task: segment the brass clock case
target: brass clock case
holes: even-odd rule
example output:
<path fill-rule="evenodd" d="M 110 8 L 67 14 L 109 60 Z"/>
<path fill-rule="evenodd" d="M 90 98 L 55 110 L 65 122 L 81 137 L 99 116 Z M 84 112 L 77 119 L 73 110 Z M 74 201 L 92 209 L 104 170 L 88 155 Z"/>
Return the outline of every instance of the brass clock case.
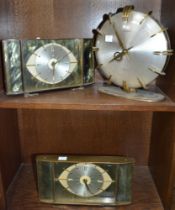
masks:
<path fill-rule="evenodd" d="M 132 195 L 131 184 L 132 186 L 132 175 L 134 160 L 130 158 L 114 156 L 63 156 L 45 155 L 37 156 L 36 160 L 37 164 L 38 188 L 39 196 L 41 202 L 57 204 L 66 204 L 89 205 L 103 205 L 107 206 L 124 205 L 131 203 Z"/>

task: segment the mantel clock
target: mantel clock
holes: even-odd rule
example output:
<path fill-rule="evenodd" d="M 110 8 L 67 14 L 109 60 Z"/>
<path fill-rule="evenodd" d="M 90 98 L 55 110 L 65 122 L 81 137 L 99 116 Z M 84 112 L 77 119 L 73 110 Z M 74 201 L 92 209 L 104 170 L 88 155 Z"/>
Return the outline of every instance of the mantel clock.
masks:
<path fill-rule="evenodd" d="M 133 6 L 127 6 L 120 9 L 114 14 L 110 13 L 104 16 L 104 19 L 96 31 L 95 40 L 95 47 L 94 47 L 97 63 L 97 67 L 108 82 L 110 84 L 100 88 L 100 91 L 110 94 L 132 99 L 152 102 L 164 100 L 164 95 L 149 90 L 150 86 L 155 83 L 155 79 L 160 75 L 165 75 L 165 69 L 169 56 L 173 54 L 173 50 L 171 48 L 167 30 L 151 16 L 152 12 L 146 13 L 135 11 Z"/>
<path fill-rule="evenodd" d="M 55 40 L 37 39 L 35 40 L 3 40 L 3 47 L 4 63 L 5 77 L 6 93 L 9 95 L 24 93 L 38 92 L 47 90 L 65 88 L 69 88 L 81 86 L 91 84 L 94 82 L 94 74 L 92 46 L 92 40 L 88 39 L 69 39 Z"/>
<path fill-rule="evenodd" d="M 37 162 L 38 190 L 40 201 L 45 203 L 62 204 L 90 205 L 101 205 L 106 206 L 125 205 L 131 203 L 132 195 L 132 175 L 134 160 L 131 158 L 115 156 L 66 156 L 46 155 L 37 156 L 36 162 Z"/>

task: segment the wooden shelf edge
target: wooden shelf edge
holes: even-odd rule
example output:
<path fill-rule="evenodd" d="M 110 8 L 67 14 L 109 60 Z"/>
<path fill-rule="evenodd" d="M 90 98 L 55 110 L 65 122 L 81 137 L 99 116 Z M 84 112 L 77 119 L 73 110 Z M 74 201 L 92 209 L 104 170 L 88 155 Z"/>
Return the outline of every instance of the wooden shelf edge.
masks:
<path fill-rule="evenodd" d="M 175 112 L 175 103 L 167 97 L 165 101 L 153 103 L 147 102 L 141 102 L 122 98 L 108 95 L 103 93 L 99 93 L 97 89 L 98 89 L 98 84 L 97 84 L 83 88 L 79 88 L 71 90 L 57 90 L 57 91 L 41 93 L 26 97 L 22 95 L 14 96 L 7 96 L 1 92 L 0 97 L 0 108 L 9 109 L 49 109 L 72 110 L 96 110 L 96 111 L 100 110 L 133 111 L 154 111 L 171 112 Z"/>
<path fill-rule="evenodd" d="M 29 210 L 49 210 L 53 209 L 53 205 L 43 203 L 39 202 L 36 185 L 36 181 L 34 176 L 35 172 L 33 172 L 33 167 L 30 165 L 23 165 L 17 175 L 15 179 L 12 183 L 8 191 L 7 196 L 7 202 L 8 210 L 24 210 L 22 209 Z M 147 166 L 136 166 L 134 171 L 133 186 L 133 201 L 131 205 L 125 206 L 117 207 L 118 210 L 143 210 L 147 209 L 152 210 L 163 210 L 163 207 L 157 192 L 153 181 Z M 57 209 L 77 210 L 78 209 L 84 210 L 88 210 L 90 208 L 86 206 L 69 206 L 67 205 L 63 207 L 63 205 L 56 205 Z M 93 210 L 108 209 L 107 207 L 93 207 Z M 110 207 L 111 210 L 116 209 L 116 207 Z"/>

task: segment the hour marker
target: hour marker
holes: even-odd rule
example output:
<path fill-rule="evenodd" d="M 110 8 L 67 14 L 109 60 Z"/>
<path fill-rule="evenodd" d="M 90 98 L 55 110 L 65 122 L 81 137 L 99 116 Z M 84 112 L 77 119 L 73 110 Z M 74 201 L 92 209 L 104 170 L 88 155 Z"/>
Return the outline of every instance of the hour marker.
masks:
<path fill-rule="evenodd" d="M 108 17 L 109 23 L 112 24 L 111 14 L 109 14 Z"/>
<path fill-rule="evenodd" d="M 160 75 L 166 75 L 164 74 L 166 73 L 162 72 L 161 71 L 158 67 L 152 66 L 147 69 L 149 70 Z"/>
<path fill-rule="evenodd" d="M 154 34 L 149 37 L 151 38 L 155 36 L 160 33 L 167 31 L 167 28 L 161 28 L 161 30 Z"/>
<path fill-rule="evenodd" d="M 104 34 L 99 30 L 101 29 L 96 29 L 96 31 L 99 35 L 104 36 Z"/>
<path fill-rule="evenodd" d="M 72 62 L 68 62 L 71 63 L 78 63 L 78 61 L 70 61 Z"/>
<path fill-rule="evenodd" d="M 123 81 L 123 90 L 129 93 L 137 91 L 134 89 L 136 88 L 133 88 L 129 87 L 126 81 Z"/>
<path fill-rule="evenodd" d="M 160 55 L 169 56 L 173 55 L 173 50 L 171 48 L 170 50 L 164 51 L 155 51 L 153 52 L 155 56 L 156 55 Z"/>
<path fill-rule="evenodd" d="M 62 63 L 66 64 L 79 63 L 76 61 L 72 61 L 70 62 L 64 62 Z"/>
<path fill-rule="evenodd" d="M 141 25 L 145 20 L 147 17 L 151 16 L 152 12 L 153 11 L 150 11 L 146 14 L 145 14 L 144 18 L 141 20 L 139 24 Z"/>
<path fill-rule="evenodd" d="M 122 20 L 128 22 L 129 18 L 129 17 L 131 14 L 134 8 L 135 7 L 130 5 L 125 7 L 124 7 L 122 15 Z"/>
<path fill-rule="evenodd" d="M 65 178 L 55 178 L 55 181 L 59 181 L 59 180 L 63 181 L 67 181 L 67 179 Z M 69 180 L 69 179 L 68 178 L 68 180 Z"/>
<path fill-rule="evenodd" d="M 126 81 L 123 81 L 123 85 L 122 85 L 124 90 L 127 92 L 130 92 L 130 89 Z"/>

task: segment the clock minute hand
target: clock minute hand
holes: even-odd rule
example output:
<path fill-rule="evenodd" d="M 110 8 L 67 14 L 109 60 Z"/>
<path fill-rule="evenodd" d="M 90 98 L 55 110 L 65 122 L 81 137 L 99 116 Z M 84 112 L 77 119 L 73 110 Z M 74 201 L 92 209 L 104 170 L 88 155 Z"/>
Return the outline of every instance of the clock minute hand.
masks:
<path fill-rule="evenodd" d="M 115 35 L 117 38 L 120 46 L 123 51 L 125 48 L 121 38 L 120 37 L 119 33 L 117 31 L 116 26 L 115 28 L 114 24 L 112 24 L 112 27 L 114 31 Z"/>
<path fill-rule="evenodd" d="M 59 59 L 57 59 L 57 62 L 56 60 L 55 65 L 62 60 L 72 52 L 70 52 L 66 54 Z"/>

